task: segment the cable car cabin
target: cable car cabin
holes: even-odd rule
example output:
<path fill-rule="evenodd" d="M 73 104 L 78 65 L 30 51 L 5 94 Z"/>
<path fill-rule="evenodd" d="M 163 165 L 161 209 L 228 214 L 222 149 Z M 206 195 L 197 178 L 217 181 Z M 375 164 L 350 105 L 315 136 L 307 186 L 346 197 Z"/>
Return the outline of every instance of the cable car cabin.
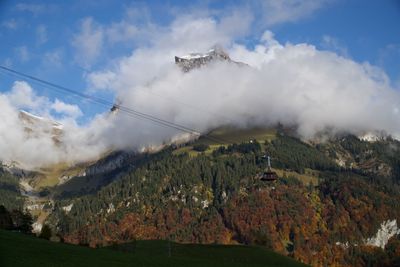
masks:
<path fill-rule="evenodd" d="M 272 171 L 271 167 L 270 158 L 268 155 L 267 160 L 268 158 L 268 163 L 267 167 L 264 172 L 261 176 L 260 180 L 263 181 L 274 181 L 278 179 L 276 172 Z"/>
<path fill-rule="evenodd" d="M 118 105 L 114 104 L 110 110 L 111 112 L 115 112 L 119 110 L 119 109 Z"/>
<path fill-rule="evenodd" d="M 269 171 L 265 171 L 262 175 L 260 179 L 262 181 L 274 181 L 278 179 L 278 177 L 276 173 L 277 172 Z"/>

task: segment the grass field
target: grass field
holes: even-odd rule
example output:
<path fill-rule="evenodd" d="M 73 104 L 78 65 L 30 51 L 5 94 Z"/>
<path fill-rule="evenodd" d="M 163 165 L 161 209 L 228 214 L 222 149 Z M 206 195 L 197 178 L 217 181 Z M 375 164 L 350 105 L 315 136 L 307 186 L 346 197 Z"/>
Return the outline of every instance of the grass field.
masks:
<path fill-rule="evenodd" d="M 263 145 L 266 141 L 270 141 L 276 138 L 276 130 L 267 128 L 260 128 L 242 129 L 230 127 L 221 127 L 214 130 L 206 135 L 210 138 L 201 137 L 193 144 L 205 144 L 210 147 L 204 152 L 206 155 L 211 153 L 216 149 L 221 146 L 227 146 L 231 144 L 236 143 L 248 142 L 251 140 L 256 140 Z M 193 157 L 197 156 L 201 152 L 194 151 L 192 146 L 184 146 L 174 151 L 173 154 L 177 155 L 183 153 L 187 153 Z"/>
<path fill-rule="evenodd" d="M 319 175 L 319 171 L 308 169 L 306 169 L 304 174 L 301 174 L 294 171 L 283 170 L 279 169 L 274 169 L 274 170 L 280 178 L 285 176 L 289 177 L 291 176 L 296 178 L 300 181 L 305 185 L 309 185 L 311 182 L 314 186 L 318 185 L 320 180 Z"/>
<path fill-rule="evenodd" d="M 276 129 L 262 128 L 258 128 L 244 129 L 229 127 L 221 127 L 214 130 L 207 134 L 211 139 L 206 138 L 202 137 L 195 143 L 201 143 L 211 145 L 220 143 L 215 140 L 211 140 L 214 138 L 221 141 L 226 144 L 246 142 L 249 142 L 249 140 L 254 139 L 263 144 L 266 140 L 270 141 L 276 138 Z"/>
<path fill-rule="evenodd" d="M 193 245 L 172 243 L 171 248 L 171 257 L 169 257 L 168 242 L 164 241 L 138 241 L 134 244 L 129 244 L 121 245 L 107 248 L 95 249 L 67 244 L 55 243 L 18 233 L 5 231 L 0 231 L 0 266 L 4 267 L 35 266 L 45 267 L 52 266 L 61 267 L 100 266 L 137 266 L 141 267 L 164 266 L 178 267 L 189 266 L 194 267 L 199 266 L 207 266 L 211 267 L 216 266 L 236 267 L 243 266 L 262 266 L 266 267 L 273 266 L 306 266 L 291 259 L 260 247 L 240 246 L 206 245 Z"/>
<path fill-rule="evenodd" d="M 35 189 L 39 189 L 47 187 L 51 187 L 56 186 L 61 181 L 58 179 L 64 175 L 69 176 L 75 176 L 84 171 L 84 167 L 80 166 L 76 166 L 72 167 L 65 163 L 58 163 L 60 164 L 55 164 L 47 168 L 43 168 L 39 170 L 40 175 L 39 176 L 39 177 L 35 179 L 34 187 Z"/>

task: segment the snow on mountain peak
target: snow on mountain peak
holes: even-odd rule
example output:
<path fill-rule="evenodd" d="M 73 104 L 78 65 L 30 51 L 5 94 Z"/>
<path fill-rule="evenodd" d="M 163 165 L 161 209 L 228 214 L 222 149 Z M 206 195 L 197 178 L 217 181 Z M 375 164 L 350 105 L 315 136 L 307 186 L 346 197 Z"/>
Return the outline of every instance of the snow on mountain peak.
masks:
<path fill-rule="evenodd" d="M 54 128 L 62 130 L 63 126 L 61 123 L 42 117 L 35 115 L 24 110 L 20 110 L 19 117 L 23 123 L 31 124 L 38 123 L 42 123 L 48 125 L 49 125 Z"/>
<path fill-rule="evenodd" d="M 46 135 L 44 134 L 50 135 L 53 139 L 57 139 L 61 135 L 63 128 L 62 124 L 52 120 L 32 114 L 24 110 L 20 110 L 19 114 L 19 118 L 25 128 L 25 130 L 29 137 L 41 135 Z"/>
<path fill-rule="evenodd" d="M 387 136 L 387 134 L 385 132 L 381 131 L 375 131 L 373 132 L 367 132 L 363 134 L 358 136 L 359 139 L 363 141 L 372 142 L 374 142 L 385 139 Z"/>
<path fill-rule="evenodd" d="M 195 68 L 201 67 L 213 61 L 219 60 L 220 61 L 227 61 L 242 65 L 246 65 L 244 63 L 236 62 L 231 60 L 228 54 L 219 46 L 215 46 L 205 53 L 190 53 L 186 55 L 180 56 L 175 56 L 175 63 L 182 68 L 183 72 L 187 72 Z"/>

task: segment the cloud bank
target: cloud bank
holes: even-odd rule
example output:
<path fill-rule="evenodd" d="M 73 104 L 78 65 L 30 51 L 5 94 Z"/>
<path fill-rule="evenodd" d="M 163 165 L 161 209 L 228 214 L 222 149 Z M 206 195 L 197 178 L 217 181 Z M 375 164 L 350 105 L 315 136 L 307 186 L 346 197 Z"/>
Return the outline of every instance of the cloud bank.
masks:
<path fill-rule="evenodd" d="M 105 151 L 103 141 L 97 138 L 96 132 L 101 131 L 102 127 L 101 124 L 107 118 L 100 115 L 89 124 L 83 127 L 79 127 L 74 120 L 82 114 L 78 106 L 65 103 L 57 99 L 53 102 L 45 97 L 37 95 L 29 84 L 25 82 L 17 81 L 8 93 L 0 94 L 0 161 L 7 165 L 15 165 L 27 169 L 33 169 L 61 162 L 69 162 L 74 163 L 98 157 L 99 154 Z M 21 119 L 20 114 L 20 110 L 27 110 L 42 117 L 30 123 Z M 55 135 L 52 126 L 54 120 L 61 122 L 63 126 L 63 132 L 61 136 Z M 61 142 L 57 143 L 54 138 L 58 138 Z"/>
<path fill-rule="evenodd" d="M 318 133 L 328 130 L 333 134 L 344 132 L 358 134 L 366 132 L 383 130 L 395 136 L 399 136 L 399 93 L 391 88 L 388 77 L 382 70 L 367 63 L 358 63 L 332 52 L 319 50 L 314 46 L 306 43 L 296 44 L 281 44 L 274 37 L 273 33 L 269 31 L 264 32 L 256 46 L 252 49 L 236 43 L 221 31 L 219 24 L 211 19 L 196 19 L 186 23 L 175 22 L 169 31 L 157 36 L 153 39 L 153 46 L 135 50 L 131 56 L 122 58 L 114 68 L 89 74 L 89 80 L 94 88 L 112 88 L 123 105 L 204 132 L 220 125 L 231 124 L 238 126 L 258 126 L 273 125 L 279 122 L 288 125 L 298 126 L 298 133 L 304 138 L 314 138 Z M 216 40 L 227 47 L 232 59 L 250 64 L 249 69 L 222 62 L 184 74 L 173 64 L 173 56 L 185 54 L 192 51 L 206 51 Z M 130 145 L 144 140 L 129 133 L 136 131 L 119 117 L 116 124 L 127 125 L 118 130 L 122 140 L 129 140 Z M 197 29 L 192 32 L 186 29 Z M 154 126 L 148 126 L 144 129 L 149 129 Z"/>

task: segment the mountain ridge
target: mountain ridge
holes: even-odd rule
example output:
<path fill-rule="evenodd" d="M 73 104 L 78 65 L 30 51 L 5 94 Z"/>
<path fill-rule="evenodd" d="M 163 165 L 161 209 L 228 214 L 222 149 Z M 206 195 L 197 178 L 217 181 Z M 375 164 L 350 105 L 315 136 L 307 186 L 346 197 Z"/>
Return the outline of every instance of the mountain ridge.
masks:
<path fill-rule="evenodd" d="M 191 53 L 186 55 L 180 56 L 175 56 L 175 64 L 179 66 L 184 72 L 188 72 L 194 69 L 202 67 L 216 61 L 232 63 L 238 66 L 249 66 L 246 64 L 241 62 L 233 61 L 225 51 L 221 47 L 216 45 L 205 53 Z"/>

